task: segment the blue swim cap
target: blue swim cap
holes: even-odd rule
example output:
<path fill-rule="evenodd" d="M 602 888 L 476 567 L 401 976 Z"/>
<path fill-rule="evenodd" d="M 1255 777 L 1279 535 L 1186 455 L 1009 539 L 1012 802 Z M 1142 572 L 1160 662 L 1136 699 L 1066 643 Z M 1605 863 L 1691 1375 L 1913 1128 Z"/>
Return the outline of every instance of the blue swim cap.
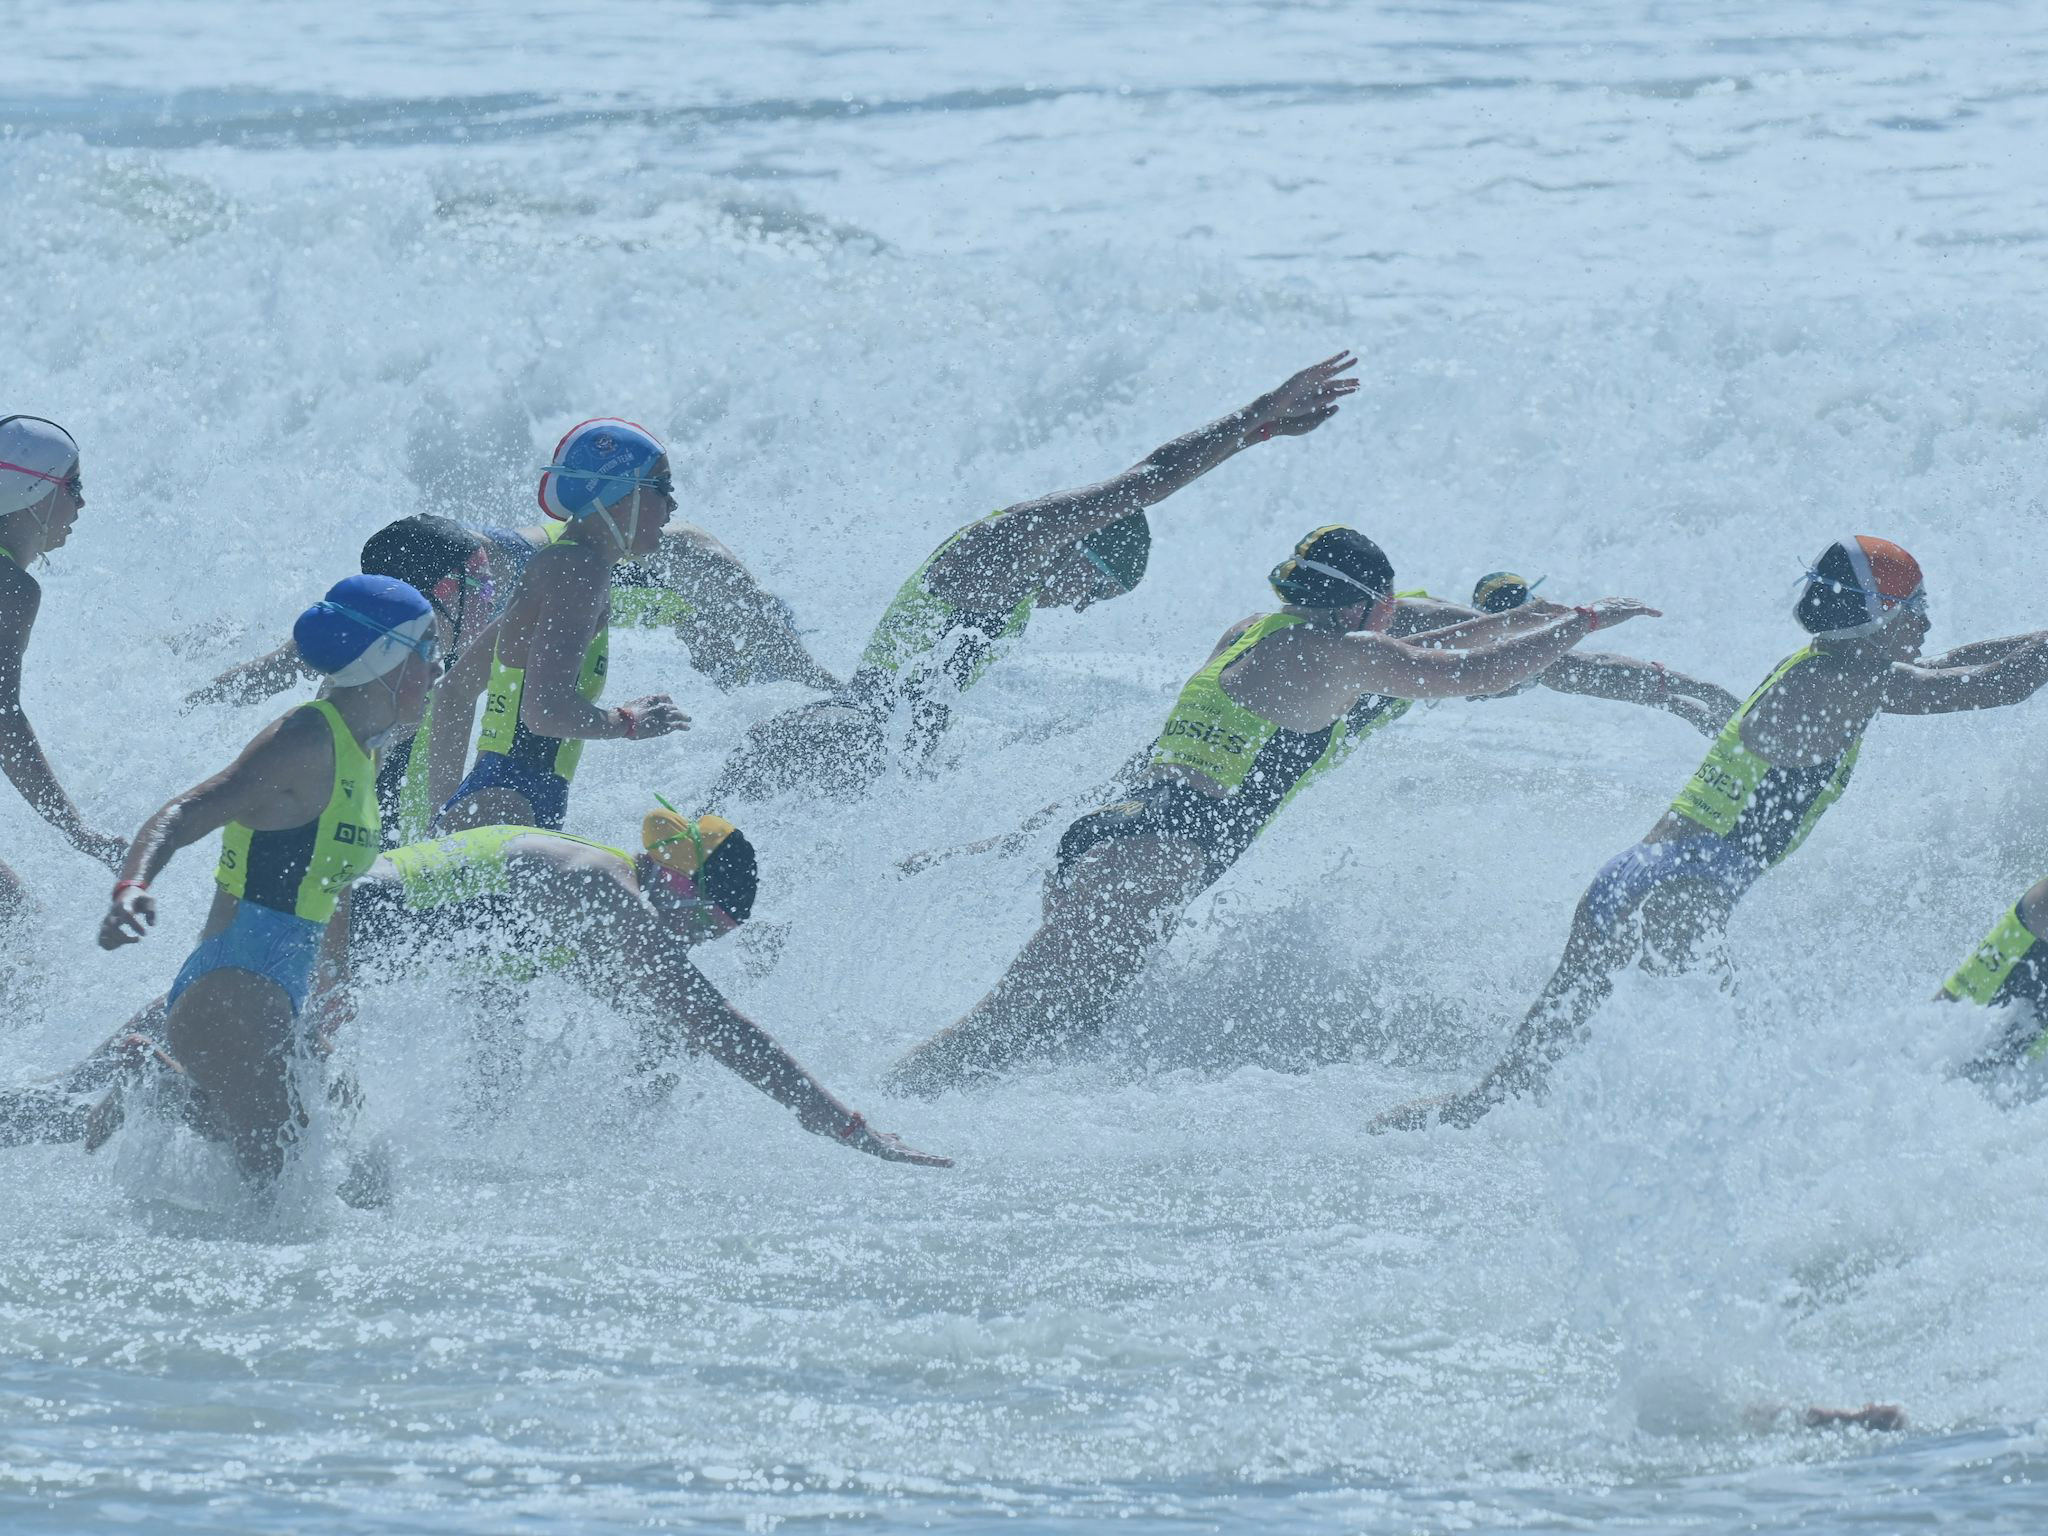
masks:
<path fill-rule="evenodd" d="M 431 655 L 434 626 L 431 606 L 417 589 L 392 577 L 356 574 L 334 584 L 322 601 L 306 609 L 294 624 L 293 637 L 303 660 L 338 686 L 355 686 L 386 674 L 410 654 Z"/>
<path fill-rule="evenodd" d="M 595 418 L 574 426 L 559 442 L 550 465 L 543 473 L 537 498 L 544 513 L 558 521 L 575 521 L 625 498 L 666 450 L 644 427 L 618 418 Z"/>

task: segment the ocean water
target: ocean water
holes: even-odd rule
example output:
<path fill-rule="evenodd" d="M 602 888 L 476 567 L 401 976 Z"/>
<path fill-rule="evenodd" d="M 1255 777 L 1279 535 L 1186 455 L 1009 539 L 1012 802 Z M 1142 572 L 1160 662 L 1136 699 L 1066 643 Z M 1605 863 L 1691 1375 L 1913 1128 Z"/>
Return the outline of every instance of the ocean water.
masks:
<path fill-rule="evenodd" d="M 1501 566 L 1665 607 L 1612 642 L 1745 691 L 1798 642 L 1787 611 L 1803 563 L 1846 531 L 1897 537 L 1927 566 L 1939 646 L 2041 625 L 2048 197 L 2039 173 L 2048 23 L 2029 5 L 1148 3 L 990 8 L 896 3 L 0 5 L 0 406 L 62 419 L 84 443 L 88 511 L 50 568 L 24 698 L 61 774 L 96 824 L 120 830 L 225 761 L 269 715 L 175 701 L 279 632 L 382 521 L 419 509 L 518 521 L 560 428 L 599 412 L 641 419 L 671 442 L 685 505 L 789 599 L 821 660 L 844 670 L 901 577 L 948 531 L 993 506 L 1109 473 L 1343 345 L 1360 350 L 1364 388 L 1322 432 L 1249 452 L 1158 509 L 1154 574 L 1130 601 L 1041 622 L 973 696 L 936 777 L 887 779 L 856 808 L 789 799 L 744 811 L 765 863 L 759 922 L 703 962 L 715 980 L 875 1121 L 959 1162 L 928 1172 L 849 1156 L 709 1066 L 651 1116 L 620 1102 L 623 1027 L 566 989 L 536 994 L 525 1084 L 501 1117 L 480 1117 L 463 1087 L 469 1004 L 431 978 L 370 994 L 348 1049 L 398 1173 L 389 1211 L 345 1210 L 310 1165 L 278 1212 L 241 1209 L 206 1148 L 136 1125 L 102 1155 L 27 1148 L 0 1155 L 0 1526 L 11 1531 L 580 1532 L 821 1526 L 1345 1532 L 2038 1529 L 2048 1518 L 2045 1107 L 2000 1108 L 1942 1075 L 1992 1024 L 1923 999 L 2042 866 L 2038 708 L 1877 724 L 1850 796 L 1736 919 L 1737 984 L 1627 976 L 1545 1107 L 1512 1106 L 1470 1133 L 1366 1137 L 1371 1112 L 1480 1071 L 1553 964 L 1584 882 L 1655 819 L 1702 749 L 1672 717 L 1550 694 L 1417 711 L 1303 799 L 1194 913 L 1094 1054 L 970 1097 L 898 1102 L 879 1086 L 891 1058 L 971 1005 L 1030 931 L 1058 820 L 1015 857 L 964 857 L 904 878 L 905 856 L 994 834 L 1100 780 L 1150 733 L 1217 633 L 1266 601 L 1262 573 L 1308 527 L 1341 519 L 1381 539 L 1404 580 L 1452 593 Z M 153 940 L 112 957 L 91 944 L 104 882 L 12 796 L 0 796 L 0 846 L 43 907 L 6 973 L 0 1078 L 57 1071 L 171 978 L 204 909 L 208 851 L 174 865 Z M 656 635 L 617 643 L 614 697 L 669 687 L 696 719 L 688 735 L 587 754 L 571 830 L 622 838 L 654 789 L 687 799 L 747 724 L 804 696 L 791 686 L 718 696 Z M 1908 1433 L 1805 1432 L 1783 1408 L 1899 1401 Z"/>

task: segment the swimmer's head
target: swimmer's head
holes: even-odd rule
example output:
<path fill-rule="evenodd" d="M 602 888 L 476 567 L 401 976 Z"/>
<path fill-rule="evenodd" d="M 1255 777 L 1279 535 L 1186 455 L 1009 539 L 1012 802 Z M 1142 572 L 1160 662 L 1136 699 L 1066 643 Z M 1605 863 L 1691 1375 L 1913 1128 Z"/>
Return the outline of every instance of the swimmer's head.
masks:
<path fill-rule="evenodd" d="M 1795 620 L 1818 640 L 1844 642 L 1872 642 L 1885 655 L 1906 658 L 1917 655 L 1930 627 L 1921 568 L 1913 556 L 1894 542 L 1860 534 L 1832 542 L 1806 571 L 1794 609 Z"/>
<path fill-rule="evenodd" d="M 1148 567 L 1152 538 L 1148 517 L 1141 511 L 1118 519 L 1077 542 L 1071 555 L 1056 567 L 1041 588 L 1036 604 L 1041 607 L 1070 607 L 1079 612 L 1097 603 L 1128 594 L 1142 581 Z"/>
<path fill-rule="evenodd" d="M 0 418 L 0 523 L 7 525 L 7 537 L 1 540 L 21 562 L 63 546 L 84 504 L 77 443 L 64 428 L 43 418 L 18 414 Z"/>
<path fill-rule="evenodd" d="M 380 681 L 393 692 L 399 724 L 419 721 L 428 691 L 440 674 L 439 643 L 433 610 L 417 589 L 395 578 L 377 575 L 355 575 L 334 584 L 323 599 L 302 612 L 294 626 L 293 637 L 302 659 L 337 688 L 352 688 Z"/>
<path fill-rule="evenodd" d="M 676 927 L 686 944 L 710 941 L 731 932 L 751 916 L 757 889 L 757 868 L 753 846 L 731 822 L 714 815 L 684 817 L 663 799 L 659 808 L 647 815 L 642 824 L 643 856 L 637 861 L 644 891 L 655 909 Z"/>
<path fill-rule="evenodd" d="M 420 513 L 394 522 L 376 531 L 361 549 L 361 571 L 402 580 L 421 593 L 450 628 L 443 638 L 446 649 L 462 644 L 470 632 L 488 620 L 495 597 L 488 546 L 482 539 L 447 518 Z"/>
<path fill-rule="evenodd" d="M 1527 602 L 1535 589 L 1545 578 L 1532 582 L 1516 573 L 1503 571 L 1483 576 L 1472 591 L 1471 607 L 1487 614 L 1507 612 L 1520 607 Z"/>
<path fill-rule="evenodd" d="M 651 554 L 676 508 L 671 472 L 663 446 L 643 426 L 617 418 L 594 418 L 571 428 L 558 443 L 550 465 L 542 472 L 538 495 L 541 508 L 549 518 L 574 524 L 593 519 L 610 530 L 624 553 Z"/>
<path fill-rule="evenodd" d="M 1346 628 L 1384 628 L 1392 613 L 1394 575 L 1390 560 L 1373 540 L 1351 528 L 1327 524 L 1314 530 L 1295 545 L 1293 553 L 1269 572 L 1269 582 L 1284 604 L 1320 614 L 1343 615 Z"/>

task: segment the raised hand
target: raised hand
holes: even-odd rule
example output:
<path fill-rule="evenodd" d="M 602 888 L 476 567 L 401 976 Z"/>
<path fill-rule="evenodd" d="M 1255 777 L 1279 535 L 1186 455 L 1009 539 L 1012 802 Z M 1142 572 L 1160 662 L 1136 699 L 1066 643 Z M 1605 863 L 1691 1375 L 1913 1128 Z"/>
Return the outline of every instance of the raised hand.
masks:
<path fill-rule="evenodd" d="M 618 707 L 617 712 L 624 726 L 626 739 L 637 740 L 648 739 L 686 730 L 690 727 L 690 717 L 679 709 L 668 694 L 659 694 L 636 699 Z"/>
<path fill-rule="evenodd" d="M 1247 410 L 1247 439 L 1262 440 L 1273 435 L 1303 435 L 1334 416 L 1343 398 L 1359 389 L 1359 379 L 1343 376 L 1357 366 L 1357 359 L 1348 349 L 1298 372 L 1276 389 L 1258 398 Z"/>

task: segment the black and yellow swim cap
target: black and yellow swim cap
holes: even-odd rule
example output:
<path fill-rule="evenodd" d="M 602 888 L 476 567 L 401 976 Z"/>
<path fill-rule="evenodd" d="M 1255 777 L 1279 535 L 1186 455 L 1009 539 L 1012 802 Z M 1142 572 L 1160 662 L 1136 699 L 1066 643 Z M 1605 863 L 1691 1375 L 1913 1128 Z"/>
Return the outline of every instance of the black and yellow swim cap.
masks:
<path fill-rule="evenodd" d="M 1483 576 L 1473 590 L 1471 606 L 1485 613 L 1492 614 L 1506 612 L 1522 606 L 1542 579 L 1532 583 L 1515 572 L 1501 571 Z"/>
<path fill-rule="evenodd" d="M 1286 604 L 1309 608 L 1344 608 L 1390 595 L 1395 581 L 1390 560 L 1373 540 L 1355 530 L 1341 525 L 1326 525 L 1311 532 L 1295 546 L 1293 554 L 1270 571 L 1269 582 Z"/>
<path fill-rule="evenodd" d="M 644 817 L 642 831 L 643 848 L 658 864 L 692 878 L 699 895 L 715 904 L 738 922 L 746 921 L 754 907 L 758 881 L 756 855 L 749 840 L 729 820 L 710 814 L 689 818 L 665 805 Z"/>

